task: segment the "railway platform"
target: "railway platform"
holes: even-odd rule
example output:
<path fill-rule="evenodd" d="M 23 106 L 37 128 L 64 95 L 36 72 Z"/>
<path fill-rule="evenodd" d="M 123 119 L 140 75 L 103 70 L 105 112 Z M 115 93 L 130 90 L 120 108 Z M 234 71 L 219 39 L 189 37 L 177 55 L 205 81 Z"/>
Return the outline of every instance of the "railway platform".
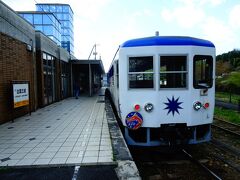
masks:
<path fill-rule="evenodd" d="M 116 135 L 116 130 L 114 126 L 109 127 L 109 120 L 116 124 L 115 119 L 111 117 L 106 112 L 104 97 L 102 88 L 99 95 L 91 97 L 69 98 L 40 109 L 35 112 L 33 112 L 31 116 L 27 115 L 14 120 L 14 123 L 10 122 L 0 125 L 0 168 L 7 167 L 19 168 L 34 167 L 38 167 L 90 166 L 97 167 L 107 165 L 117 168 L 119 173 L 126 174 L 124 166 L 130 162 L 135 166 L 135 162 L 131 161 L 131 156 L 129 152 L 122 158 L 118 156 L 120 154 L 124 154 L 120 150 L 128 151 L 126 144 L 122 143 L 124 147 L 117 147 L 118 149 L 112 144 L 115 142 L 124 142 L 122 135 Z M 117 157 L 114 157 L 114 153 L 117 154 Z M 134 171 L 137 171 L 136 166 Z"/>

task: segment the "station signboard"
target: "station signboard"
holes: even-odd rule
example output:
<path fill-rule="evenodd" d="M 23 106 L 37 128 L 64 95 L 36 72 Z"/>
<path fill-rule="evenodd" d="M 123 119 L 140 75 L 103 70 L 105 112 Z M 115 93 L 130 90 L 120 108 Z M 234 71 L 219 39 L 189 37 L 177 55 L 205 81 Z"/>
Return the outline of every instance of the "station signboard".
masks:
<path fill-rule="evenodd" d="M 16 108 L 29 105 L 29 84 L 27 83 L 23 83 L 19 84 L 17 83 L 13 83 L 13 96 L 14 104 L 14 108 Z"/>

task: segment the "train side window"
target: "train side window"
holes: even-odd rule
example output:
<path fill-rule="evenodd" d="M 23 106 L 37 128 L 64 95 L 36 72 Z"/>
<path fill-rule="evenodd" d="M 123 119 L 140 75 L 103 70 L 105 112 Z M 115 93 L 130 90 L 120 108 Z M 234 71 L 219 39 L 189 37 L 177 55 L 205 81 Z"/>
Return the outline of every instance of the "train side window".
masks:
<path fill-rule="evenodd" d="M 153 75 L 154 77 L 153 68 L 153 56 L 142 56 L 140 57 L 129 57 L 129 70 L 128 74 L 129 82 L 129 88 L 152 88 L 154 87 L 153 82 Z"/>
<path fill-rule="evenodd" d="M 193 61 L 194 61 L 193 70 L 194 75 L 193 78 L 193 85 L 195 89 L 200 89 L 211 88 L 213 84 L 213 77 L 212 79 L 213 73 L 213 60 L 212 56 L 196 55 L 195 54 Z"/>
<path fill-rule="evenodd" d="M 114 74 L 114 70 L 113 65 L 107 75 L 107 79 L 109 86 L 113 86 L 114 84 L 114 80 L 113 76 Z"/>
<path fill-rule="evenodd" d="M 187 86 L 187 56 L 161 56 L 160 59 L 160 88 L 186 88 Z"/>
<path fill-rule="evenodd" d="M 117 60 L 116 62 L 116 76 L 117 88 L 119 88 L 119 65 Z"/>

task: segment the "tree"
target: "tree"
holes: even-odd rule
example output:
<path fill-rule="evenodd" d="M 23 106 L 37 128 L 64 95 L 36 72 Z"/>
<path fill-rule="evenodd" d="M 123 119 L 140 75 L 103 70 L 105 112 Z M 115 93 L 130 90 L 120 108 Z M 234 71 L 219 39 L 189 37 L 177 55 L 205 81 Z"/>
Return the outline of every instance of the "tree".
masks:
<path fill-rule="evenodd" d="M 232 68 L 229 62 L 227 61 L 223 62 L 225 61 L 219 60 L 221 61 L 217 61 L 216 64 L 216 74 L 217 76 L 221 76 L 223 74 L 227 74 L 231 72 Z"/>
<path fill-rule="evenodd" d="M 233 92 L 238 92 L 239 94 L 238 90 L 240 89 L 240 72 L 232 72 L 232 73 L 228 75 L 225 79 L 224 79 L 219 83 L 229 91 L 229 95 L 230 95 L 229 101 L 230 103 L 232 102 L 231 97 Z"/>
<path fill-rule="evenodd" d="M 240 68 L 240 51 L 239 49 L 235 49 L 227 53 L 223 53 L 223 54 L 217 56 L 216 59 L 217 62 L 221 61 L 224 62 L 229 62 L 232 67 L 232 68 L 236 70 Z"/>

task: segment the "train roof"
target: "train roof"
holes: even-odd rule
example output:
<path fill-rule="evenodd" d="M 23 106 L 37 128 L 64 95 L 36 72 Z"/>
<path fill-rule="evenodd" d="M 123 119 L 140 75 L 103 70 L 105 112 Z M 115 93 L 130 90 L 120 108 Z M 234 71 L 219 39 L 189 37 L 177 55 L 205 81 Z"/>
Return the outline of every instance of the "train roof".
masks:
<path fill-rule="evenodd" d="M 131 47 L 148 46 L 198 46 L 211 47 L 215 47 L 215 45 L 211 42 L 207 40 L 190 37 L 184 36 L 155 36 L 151 37 L 148 37 L 135 39 L 129 40 L 125 42 L 120 46 L 124 48 L 127 47 Z"/>

